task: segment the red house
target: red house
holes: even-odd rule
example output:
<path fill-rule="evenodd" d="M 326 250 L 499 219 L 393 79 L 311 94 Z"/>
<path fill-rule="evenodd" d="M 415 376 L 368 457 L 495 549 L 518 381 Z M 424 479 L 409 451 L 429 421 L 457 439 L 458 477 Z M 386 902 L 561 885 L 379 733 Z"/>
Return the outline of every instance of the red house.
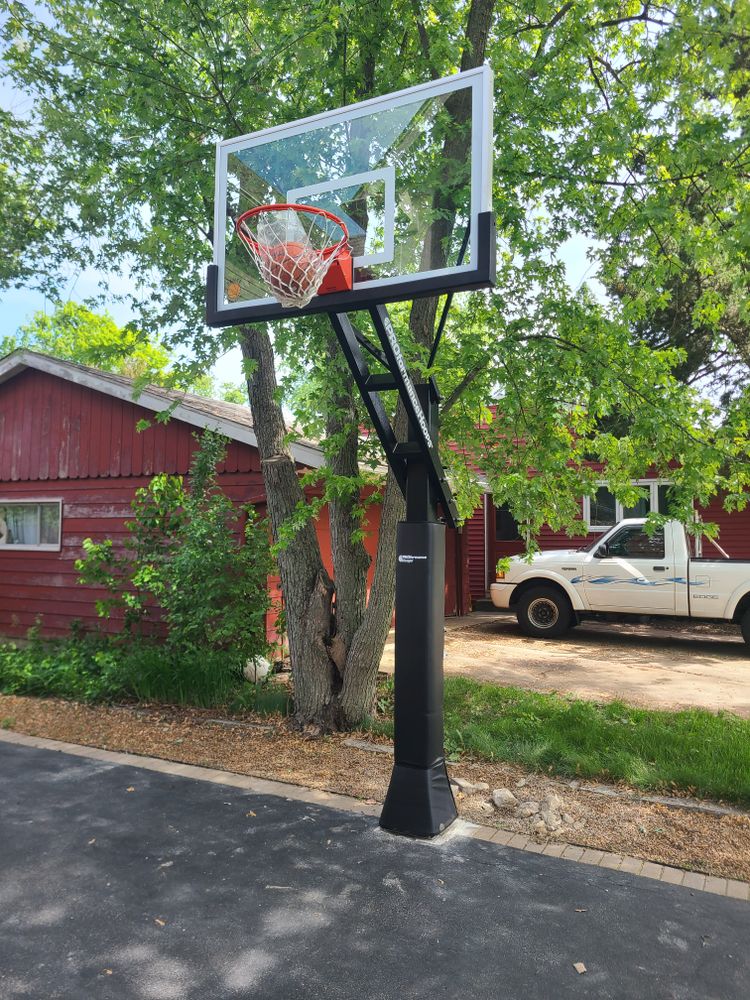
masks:
<path fill-rule="evenodd" d="M 253 503 L 263 514 L 266 498 L 251 415 L 247 407 L 149 386 L 134 403 L 132 379 L 21 349 L 0 360 L 0 636 L 22 636 L 40 618 L 44 635 L 64 635 L 75 622 L 85 628 L 104 627 L 116 631 L 118 623 L 99 620 L 95 607 L 99 591 L 78 584 L 74 563 L 81 555 L 84 538 L 122 540 L 134 493 L 159 472 L 186 475 L 196 446 L 195 431 L 211 427 L 231 440 L 218 478 L 222 488 L 236 502 Z M 468 572 L 462 536 L 452 531 L 447 546 L 446 613 L 461 614 L 468 610 Z M 321 466 L 324 455 L 314 443 L 301 441 L 291 447 L 300 472 Z M 372 505 L 366 526 L 368 551 L 374 556 L 380 507 Z M 323 555 L 330 567 L 330 536 L 325 510 L 316 525 Z M 155 423 L 138 433 L 136 424 L 176 403 L 169 423 Z"/>

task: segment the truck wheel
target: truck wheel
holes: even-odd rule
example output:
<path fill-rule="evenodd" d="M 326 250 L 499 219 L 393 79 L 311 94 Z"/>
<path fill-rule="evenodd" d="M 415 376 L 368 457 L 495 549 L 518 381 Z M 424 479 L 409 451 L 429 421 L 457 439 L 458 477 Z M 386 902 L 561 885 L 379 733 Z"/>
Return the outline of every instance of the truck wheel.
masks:
<path fill-rule="evenodd" d="M 568 598 L 554 587 L 539 586 L 531 588 L 521 595 L 517 610 L 517 620 L 523 632 L 527 635 L 535 637 L 556 637 L 562 635 L 571 627 L 573 612 Z"/>
<path fill-rule="evenodd" d="M 743 638 L 746 644 L 750 647 L 750 607 L 744 613 L 740 621 L 740 625 Z"/>

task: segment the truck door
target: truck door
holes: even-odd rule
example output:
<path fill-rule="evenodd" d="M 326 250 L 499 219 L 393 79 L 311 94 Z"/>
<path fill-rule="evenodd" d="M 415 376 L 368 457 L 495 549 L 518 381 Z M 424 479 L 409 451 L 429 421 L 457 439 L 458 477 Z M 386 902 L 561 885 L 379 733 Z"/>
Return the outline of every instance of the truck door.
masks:
<path fill-rule="evenodd" d="M 666 550 L 663 529 L 648 535 L 640 525 L 625 525 L 592 553 L 593 557 L 585 569 L 585 593 L 592 610 L 650 613 L 674 613 L 676 587 L 671 548 Z"/>

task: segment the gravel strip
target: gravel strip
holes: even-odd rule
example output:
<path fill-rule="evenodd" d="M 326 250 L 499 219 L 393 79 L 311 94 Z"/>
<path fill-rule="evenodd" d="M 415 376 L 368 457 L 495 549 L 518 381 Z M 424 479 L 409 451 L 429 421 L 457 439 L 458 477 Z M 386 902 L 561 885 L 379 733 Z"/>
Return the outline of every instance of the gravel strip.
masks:
<path fill-rule="evenodd" d="M 392 765 L 390 756 L 345 745 L 349 738 L 371 741 L 370 733 L 313 738 L 289 730 L 283 720 L 270 720 L 249 716 L 234 720 L 266 726 L 216 726 L 217 710 L 89 706 L 53 699 L 0 696 L 0 723 L 6 728 L 32 735 L 238 772 L 379 801 L 384 799 Z M 450 766 L 451 776 L 511 789 L 519 799 L 540 801 L 554 792 L 562 797 L 573 824 L 563 827 L 558 838 L 567 843 L 718 876 L 750 881 L 750 818 L 746 815 L 718 815 L 674 809 L 663 805 L 588 794 L 577 789 L 561 788 L 559 779 L 531 773 L 515 765 L 466 761 Z M 487 801 L 487 793 L 459 793 L 456 800 L 463 819 L 495 826 L 514 835 L 533 838 L 529 820 L 496 809 Z"/>

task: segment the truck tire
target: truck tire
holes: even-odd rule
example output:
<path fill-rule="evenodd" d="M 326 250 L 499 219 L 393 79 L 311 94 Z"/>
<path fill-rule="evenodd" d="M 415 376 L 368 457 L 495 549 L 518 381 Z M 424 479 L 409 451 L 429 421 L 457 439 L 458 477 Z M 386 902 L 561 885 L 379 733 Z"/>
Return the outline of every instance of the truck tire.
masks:
<path fill-rule="evenodd" d="M 520 597 L 517 609 L 517 619 L 522 631 L 527 635 L 534 637 L 556 637 L 565 633 L 571 626 L 574 617 L 571 605 L 567 597 L 554 587 L 544 586 L 535 586 L 524 592 Z"/>
<path fill-rule="evenodd" d="M 750 647 L 750 608 L 748 608 L 741 617 L 740 621 L 740 625 L 743 638 L 746 644 Z"/>

